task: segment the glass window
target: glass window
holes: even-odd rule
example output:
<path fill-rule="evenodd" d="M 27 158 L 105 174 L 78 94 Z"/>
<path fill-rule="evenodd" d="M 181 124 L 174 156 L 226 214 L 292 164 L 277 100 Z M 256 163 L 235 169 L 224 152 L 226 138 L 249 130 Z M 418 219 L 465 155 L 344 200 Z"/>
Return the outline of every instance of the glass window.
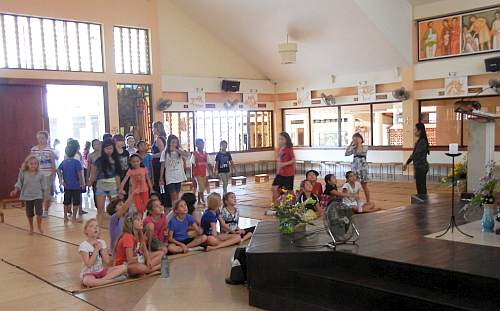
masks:
<path fill-rule="evenodd" d="M 150 60 L 149 53 L 149 39 L 148 30 L 128 27 L 114 26 L 114 42 L 115 64 L 115 69 L 116 73 L 141 74 L 150 74 L 150 68 L 149 64 Z"/>
<path fill-rule="evenodd" d="M 249 112 L 250 125 L 249 129 L 250 143 L 250 148 L 261 148 L 272 147 L 272 117 L 271 112 L 265 111 L 256 111 L 254 112 Z"/>
<path fill-rule="evenodd" d="M 193 118 L 194 112 L 164 112 L 165 122 L 165 128 L 168 135 L 172 134 L 177 136 L 179 138 L 182 149 L 189 151 L 193 151 Z"/>
<path fill-rule="evenodd" d="M 11 68 L 57 70 L 103 72 L 102 59 L 101 26 L 96 24 L 51 19 L 17 15 L 0 14 L 0 68 Z"/>
<path fill-rule="evenodd" d="M 500 115 L 500 97 L 484 97 L 477 99 L 481 105 L 481 111 L 495 114 Z M 463 143 L 466 147 L 468 145 L 469 135 L 469 121 L 467 117 L 468 116 L 464 116 L 463 127 Z M 495 145 L 500 145 L 500 120 L 496 119 L 495 122 Z"/>
<path fill-rule="evenodd" d="M 402 146 L 403 142 L 403 130 L 402 103 L 375 104 L 372 105 L 373 135 L 373 146 Z"/>
<path fill-rule="evenodd" d="M 425 124 L 429 143 L 432 146 L 446 146 L 452 143 L 461 143 L 461 125 L 460 114 L 456 114 L 454 104 L 456 100 L 454 99 L 450 99 L 446 100 L 439 100 L 421 101 L 420 117 L 421 121 Z"/>
<path fill-rule="evenodd" d="M 309 117 L 309 109 L 284 109 L 284 130 L 290 135 L 292 142 L 294 146 L 309 146 L 309 127 L 308 123 Z"/>
<path fill-rule="evenodd" d="M 311 138 L 312 140 L 311 145 L 317 147 L 323 146 L 338 147 L 339 145 L 339 107 L 323 107 L 321 108 L 311 108 Z"/>
<path fill-rule="evenodd" d="M 371 132 L 370 105 L 368 104 L 366 105 L 349 105 L 341 106 L 341 146 L 346 146 L 351 143 L 353 133 L 360 133 L 364 139 L 366 145 L 371 145 Z"/>

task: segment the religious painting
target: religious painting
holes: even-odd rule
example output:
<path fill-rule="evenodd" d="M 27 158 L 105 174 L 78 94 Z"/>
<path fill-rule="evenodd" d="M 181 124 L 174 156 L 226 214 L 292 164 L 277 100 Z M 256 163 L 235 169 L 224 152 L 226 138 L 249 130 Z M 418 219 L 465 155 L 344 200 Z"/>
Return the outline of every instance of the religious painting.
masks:
<path fill-rule="evenodd" d="M 243 101 L 246 106 L 246 108 L 250 108 L 252 109 L 257 108 L 257 93 L 244 93 L 243 96 Z"/>
<path fill-rule="evenodd" d="M 456 97 L 461 96 L 466 96 L 468 88 L 467 83 L 467 76 L 463 76 L 465 77 L 450 77 L 445 79 L 445 91 L 444 96 Z"/>
<path fill-rule="evenodd" d="M 490 52 L 500 51 L 500 6 L 494 8 L 472 11 L 465 13 L 418 21 L 418 60 L 423 61 L 435 59 Z"/>
<path fill-rule="evenodd" d="M 310 106 L 311 104 L 312 99 L 311 98 L 311 91 L 303 87 L 301 88 L 297 88 L 297 104 L 300 106 Z"/>
<path fill-rule="evenodd" d="M 151 144 L 152 132 L 151 126 L 152 124 L 151 89 L 151 85 L 147 84 L 117 84 L 118 111 L 119 115 L 119 127 L 118 132 L 123 135 L 131 134 L 135 137 L 136 141 L 143 140 Z"/>
<path fill-rule="evenodd" d="M 375 84 L 360 83 L 358 86 L 358 101 L 361 102 L 372 102 L 376 101 L 376 88 Z"/>
<path fill-rule="evenodd" d="M 419 22 L 418 28 L 419 30 L 419 60 L 431 59 L 456 55 L 460 54 L 461 30 L 461 17 L 458 15 L 448 17 L 429 20 L 423 22 Z"/>

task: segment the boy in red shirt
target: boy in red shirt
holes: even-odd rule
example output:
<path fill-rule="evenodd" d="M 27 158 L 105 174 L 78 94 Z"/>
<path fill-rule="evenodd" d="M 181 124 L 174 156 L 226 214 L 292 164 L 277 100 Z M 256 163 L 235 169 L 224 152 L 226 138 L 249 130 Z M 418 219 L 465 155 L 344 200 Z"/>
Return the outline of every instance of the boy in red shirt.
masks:
<path fill-rule="evenodd" d="M 204 194 L 205 189 L 207 189 L 207 193 L 210 193 L 207 177 L 207 165 L 211 173 L 213 170 L 213 166 L 207 161 L 209 160 L 208 155 L 204 150 L 204 143 L 203 139 L 198 138 L 195 142 L 196 149 L 193 153 L 191 158 L 191 162 L 193 166 L 192 172 L 197 184 L 198 190 L 198 202 L 205 205 Z"/>

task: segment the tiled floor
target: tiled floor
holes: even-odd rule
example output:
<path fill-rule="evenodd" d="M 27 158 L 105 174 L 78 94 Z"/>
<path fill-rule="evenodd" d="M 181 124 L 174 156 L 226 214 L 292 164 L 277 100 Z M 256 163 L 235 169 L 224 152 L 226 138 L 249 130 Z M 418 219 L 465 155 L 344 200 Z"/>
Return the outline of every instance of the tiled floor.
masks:
<path fill-rule="evenodd" d="M 455 229 L 453 232 L 449 231 L 443 236 L 437 239 L 440 239 L 464 243 L 481 245 L 485 246 L 500 247 L 500 236 L 494 233 L 486 232 L 482 232 L 481 227 L 481 221 L 477 220 L 460 226 L 459 228 L 466 233 L 473 236 L 472 238 L 464 235 L 459 232 Z M 425 236 L 428 238 L 437 238 L 437 236 L 444 232 L 444 230 L 439 232 Z"/>
<path fill-rule="evenodd" d="M 175 259 L 171 261 L 171 276 L 167 280 L 155 276 L 128 283 L 88 291 L 72 295 L 68 291 L 78 286 L 78 274 L 81 266 L 77 246 L 84 238 L 81 224 L 64 224 L 61 218 L 63 208 L 56 202 L 51 209 L 51 216 L 44 221 L 45 235 L 28 235 L 26 229 L 27 224 L 22 209 L 5 209 L 6 223 L 0 225 L 0 235 L 2 239 L 0 271 L 2 278 L 0 285 L 0 309 L 21 310 L 33 309 L 35 305 L 37 310 L 94 310 L 98 308 L 105 310 L 163 310 L 172 307 L 188 310 L 205 308 L 209 305 L 211 310 L 252 310 L 248 305 L 248 293 L 246 287 L 225 285 L 224 280 L 230 270 L 230 258 L 234 251 L 234 247 L 207 253 L 201 253 Z M 246 186 L 229 187 L 236 194 L 241 215 L 248 224 L 253 225 L 257 219 L 266 220 L 264 213 L 270 206 L 271 182 L 256 184 L 250 177 Z M 379 206 L 386 209 L 409 204 L 409 195 L 414 192 L 414 184 L 410 182 L 374 182 L 370 184 L 373 200 Z M 89 211 L 85 218 L 93 217 L 95 210 L 92 206 L 92 198 L 84 193 L 85 209 Z M 439 185 L 430 185 L 430 192 L 448 192 L 449 188 Z M 102 236 L 107 238 L 107 230 L 103 229 Z M 296 184 L 300 183 L 301 178 L 296 178 Z"/>

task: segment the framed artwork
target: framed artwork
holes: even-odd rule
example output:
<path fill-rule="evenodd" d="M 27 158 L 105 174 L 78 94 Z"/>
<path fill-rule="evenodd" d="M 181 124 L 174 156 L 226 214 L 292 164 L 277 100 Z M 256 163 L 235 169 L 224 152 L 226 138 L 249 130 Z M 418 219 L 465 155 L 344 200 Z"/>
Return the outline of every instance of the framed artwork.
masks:
<path fill-rule="evenodd" d="M 468 89 L 467 82 L 468 84 L 467 76 L 462 76 L 464 77 L 450 77 L 445 79 L 445 96 L 453 97 L 466 96 L 468 91 Z"/>
<path fill-rule="evenodd" d="M 297 89 L 297 104 L 300 106 L 311 106 L 311 94 L 310 90 L 306 89 L 303 87 Z"/>
<path fill-rule="evenodd" d="M 372 102 L 376 101 L 376 88 L 375 84 L 361 83 L 358 86 L 358 101 L 361 102 Z"/>
<path fill-rule="evenodd" d="M 500 51 L 500 6 L 491 8 L 473 11 L 436 18 L 417 21 L 418 37 L 418 61 L 423 61 L 435 59 L 467 55 Z"/>

